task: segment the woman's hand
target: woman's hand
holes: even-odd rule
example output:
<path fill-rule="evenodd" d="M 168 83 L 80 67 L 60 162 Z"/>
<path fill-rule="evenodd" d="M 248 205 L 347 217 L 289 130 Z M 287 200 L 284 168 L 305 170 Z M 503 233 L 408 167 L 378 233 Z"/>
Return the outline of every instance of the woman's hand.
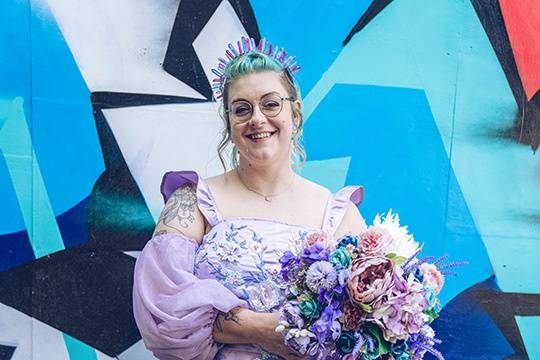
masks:
<path fill-rule="evenodd" d="M 283 334 L 275 332 L 280 316 L 279 312 L 269 313 L 259 313 L 243 308 L 236 308 L 226 313 L 220 313 L 217 318 L 214 324 L 213 336 L 215 341 L 220 343 L 235 344 L 252 344 L 257 345 L 269 352 L 278 355 L 287 360 L 300 360 L 305 358 L 300 355 L 295 353 L 285 345 Z"/>
<path fill-rule="evenodd" d="M 288 359 L 295 360 L 304 359 L 306 358 L 296 353 L 285 345 L 283 334 L 274 331 L 278 324 L 280 315 L 277 311 L 273 313 L 258 313 L 258 327 L 257 344 L 267 351 L 280 356 L 285 359 L 290 360 Z"/>

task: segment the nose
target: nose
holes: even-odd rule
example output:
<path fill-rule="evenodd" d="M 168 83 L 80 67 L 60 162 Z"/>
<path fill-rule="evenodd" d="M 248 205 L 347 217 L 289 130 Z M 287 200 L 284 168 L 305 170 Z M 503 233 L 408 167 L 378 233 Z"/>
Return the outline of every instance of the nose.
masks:
<path fill-rule="evenodd" d="M 262 112 L 258 104 L 256 104 L 253 108 L 250 120 L 249 122 L 251 126 L 253 126 L 257 127 L 264 123 L 266 120 L 266 116 Z"/>

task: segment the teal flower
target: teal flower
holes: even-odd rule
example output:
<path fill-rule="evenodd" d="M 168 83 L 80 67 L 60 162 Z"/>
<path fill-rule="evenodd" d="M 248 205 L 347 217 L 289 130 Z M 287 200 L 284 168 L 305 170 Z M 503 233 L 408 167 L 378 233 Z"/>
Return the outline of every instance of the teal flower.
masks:
<path fill-rule="evenodd" d="M 335 265 L 340 264 L 342 268 L 346 269 L 350 267 L 352 260 L 349 254 L 344 248 L 339 247 L 330 255 L 330 259 L 331 263 Z"/>
<path fill-rule="evenodd" d="M 352 352 L 354 348 L 357 341 L 356 337 L 354 336 L 354 332 L 350 331 L 343 331 L 340 337 L 337 341 L 336 344 L 336 348 L 344 354 L 347 354 Z"/>
<path fill-rule="evenodd" d="M 391 352 L 393 357 L 397 360 L 408 360 L 410 359 L 410 355 L 408 352 L 408 346 L 406 342 L 402 340 L 401 340 L 392 345 Z"/>
<path fill-rule="evenodd" d="M 426 291 L 425 296 L 428 302 L 430 308 L 434 308 L 437 303 L 437 297 L 435 293 L 435 292 L 436 291 L 429 287 L 426 287 L 422 290 Z"/>
<path fill-rule="evenodd" d="M 315 319 L 319 318 L 321 310 L 319 303 L 315 300 L 311 298 L 309 298 L 304 300 L 300 301 L 299 306 L 301 314 L 306 318 Z"/>

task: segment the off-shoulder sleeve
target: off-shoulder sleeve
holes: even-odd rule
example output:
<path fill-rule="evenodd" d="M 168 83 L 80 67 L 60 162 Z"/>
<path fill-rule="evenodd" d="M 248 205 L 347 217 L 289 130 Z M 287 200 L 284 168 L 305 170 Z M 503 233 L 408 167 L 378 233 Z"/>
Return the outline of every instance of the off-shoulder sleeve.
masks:
<path fill-rule="evenodd" d="M 134 276 L 133 302 L 134 314 L 136 322 L 146 346 L 158 358 L 163 360 L 182 359 L 213 359 L 219 348 L 212 338 L 213 323 L 219 311 L 226 312 L 238 306 L 247 307 L 246 303 L 235 296 L 231 291 L 215 280 L 211 279 L 198 279 L 193 273 L 195 251 L 198 246 L 196 242 L 179 234 L 158 235 L 149 241 L 137 259 Z"/>
<path fill-rule="evenodd" d="M 323 223 L 323 230 L 330 234 L 334 234 L 342 220 L 347 210 L 349 201 L 351 201 L 357 206 L 363 201 L 364 195 L 364 186 L 347 186 L 334 193 L 328 205 Z"/>

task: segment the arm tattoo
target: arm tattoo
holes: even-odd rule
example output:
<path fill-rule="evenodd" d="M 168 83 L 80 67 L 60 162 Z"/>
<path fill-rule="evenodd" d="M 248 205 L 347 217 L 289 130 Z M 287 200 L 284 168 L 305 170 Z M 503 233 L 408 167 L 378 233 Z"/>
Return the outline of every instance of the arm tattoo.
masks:
<path fill-rule="evenodd" d="M 192 185 L 187 185 L 176 190 L 172 195 L 161 216 L 160 221 L 166 226 L 181 231 L 178 227 L 187 228 L 196 221 L 194 215 L 197 204 L 197 199 L 195 190 Z M 162 230 L 161 233 L 167 230 Z"/>
<path fill-rule="evenodd" d="M 223 332 L 222 321 L 232 321 L 241 326 L 240 319 L 236 314 L 236 311 L 233 309 L 228 312 L 224 313 L 220 312 L 218 316 L 215 321 L 215 327 L 221 332 Z"/>

